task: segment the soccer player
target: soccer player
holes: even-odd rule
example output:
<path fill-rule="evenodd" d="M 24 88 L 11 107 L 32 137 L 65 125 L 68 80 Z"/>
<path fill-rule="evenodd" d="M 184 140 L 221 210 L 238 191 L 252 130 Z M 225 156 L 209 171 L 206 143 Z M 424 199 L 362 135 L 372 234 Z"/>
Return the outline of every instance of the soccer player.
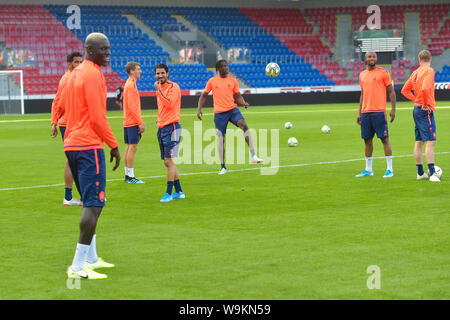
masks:
<path fill-rule="evenodd" d="M 72 52 L 67 57 L 68 70 L 62 77 L 59 82 L 58 89 L 52 104 L 51 115 L 52 128 L 51 129 L 51 135 L 54 139 L 58 135 L 57 126 L 59 127 L 63 141 L 66 127 L 65 107 L 63 101 L 61 101 L 61 94 L 67 83 L 68 78 L 73 69 L 77 67 L 82 61 L 82 54 L 79 52 Z M 68 162 L 66 161 L 64 172 L 65 188 L 65 195 L 63 201 L 63 206 L 74 206 L 76 205 L 81 206 L 83 203 L 72 196 L 73 179 Z"/>
<path fill-rule="evenodd" d="M 415 134 L 416 140 L 414 150 L 414 155 L 418 172 L 417 176 L 417 180 L 428 179 L 433 182 L 440 182 L 439 177 L 435 174 L 434 159 L 434 149 L 436 142 L 436 126 L 434 116 L 435 106 L 434 87 L 435 83 L 434 80 L 435 72 L 430 66 L 432 58 L 431 53 L 427 50 L 422 50 L 418 55 L 420 67 L 413 72 L 408 80 L 403 87 L 401 92 L 405 97 L 414 102 L 413 116 L 415 124 Z M 430 176 L 423 170 L 422 148 L 426 142 L 426 148 L 425 152 Z M 413 89 L 414 93 L 411 92 Z"/>
<path fill-rule="evenodd" d="M 125 170 L 125 182 L 131 184 L 144 184 L 145 182 L 136 178 L 134 172 L 134 159 L 138 148 L 138 144 L 146 127 L 141 116 L 141 105 L 140 96 L 136 84 L 136 82 L 140 77 L 142 71 L 139 63 L 133 62 L 128 62 L 126 66 L 126 70 L 129 76 L 125 84 L 123 92 L 124 130 L 124 138 L 126 146 L 124 154 Z"/>
<path fill-rule="evenodd" d="M 158 107 L 158 114 L 157 121 L 158 129 L 157 136 L 161 153 L 161 158 L 167 168 L 167 188 L 163 197 L 159 202 L 169 202 L 175 199 L 184 199 L 185 195 L 181 187 L 178 170 L 172 158 L 177 157 L 181 135 L 180 115 L 181 99 L 181 91 L 178 84 L 168 80 L 169 76 L 169 70 L 167 65 L 160 64 L 155 67 L 155 75 L 157 80 L 154 85 L 156 90 L 157 103 Z M 175 187 L 175 192 L 172 194 L 173 187 Z"/>
<path fill-rule="evenodd" d="M 62 97 L 66 103 L 67 123 L 64 147 L 74 179 L 79 183 L 83 201 L 83 207 L 80 222 L 80 233 L 72 265 L 67 270 L 68 278 L 99 279 L 108 278 L 105 274 L 94 272 L 96 268 L 114 267 L 113 264 L 106 263 L 103 259 L 98 257 L 96 247 L 96 228 L 99 216 L 105 204 L 106 170 L 104 150 L 104 142 L 110 147 L 110 163 L 115 159 L 114 171 L 120 165 L 120 154 L 117 141 L 112 132 L 106 117 L 106 108 L 107 88 L 105 78 L 100 70 L 102 66 L 107 66 L 110 59 L 110 46 L 108 38 L 102 33 L 90 33 L 85 40 L 85 59 L 81 65 L 72 71 Z"/>
<path fill-rule="evenodd" d="M 387 163 L 387 170 L 382 178 L 388 178 L 393 177 L 392 154 L 392 148 L 389 140 L 388 131 L 388 126 L 386 116 L 386 88 L 387 88 L 392 107 L 390 113 L 390 122 L 394 122 L 396 109 L 396 96 L 394 91 L 389 73 L 385 69 L 376 66 L 377 60 L 377 56 L 375 52 L 367 52 L 365 56 L 367 67 L 364 71 L 360 73 L 359 80 L 361 88 L 360 105 L 356 122 L 361 126 L 361 136 L 365 143 L 366 168 L 359 174 L 355 177 L 373 176 L 372 163 L 373 143 L 373 139 L 375 132 L 383 145 Z"/>
<path fill-rule="evenodd" d="M 229 74 L 229 68 L 226 60 L 219 60 L 216 64 L 216 70 L 219 74 L 209 79 L 205 88 L 199 99 L 197 114 L 198 118 L 202 121 L 202 108 L 205 104 L 206 98 L 211 91 L 213 91 L 214 119 L 216 129 L 218 138 L 218 151 L 221 164 L 221 171 L 218 173 L 221 175 L 227 172 L 225 164 L 225 136 L 228 122 L 232 123 L 243 130 L 245 139 L 249 147 L 252 158 L 251 163 L 261 163 L 264 161 L 257 157 L 254 147 L 251 134 L 244 118 L 235 102 L 235 98 L 238 104 L 248 108 L 249 104 L 244 100 L 240 93 L 238 81 Z"/>

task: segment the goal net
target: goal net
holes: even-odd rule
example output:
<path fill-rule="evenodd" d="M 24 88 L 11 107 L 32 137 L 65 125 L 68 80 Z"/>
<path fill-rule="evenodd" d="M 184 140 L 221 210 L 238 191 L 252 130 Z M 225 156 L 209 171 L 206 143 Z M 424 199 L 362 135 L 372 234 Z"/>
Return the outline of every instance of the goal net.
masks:
<path fill-rule="evenodd" d="M 7 70 L 5 71 L 0 71 L 0 114 L 24 114 L 24 103 L 23 80 L 23 70 Z"/>

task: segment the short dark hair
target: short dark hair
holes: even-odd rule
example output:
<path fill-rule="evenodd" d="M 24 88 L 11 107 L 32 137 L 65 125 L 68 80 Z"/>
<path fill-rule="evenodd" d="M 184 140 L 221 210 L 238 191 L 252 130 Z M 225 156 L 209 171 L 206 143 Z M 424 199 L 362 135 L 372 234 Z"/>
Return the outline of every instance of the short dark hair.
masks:
<path fill-rule="evenodd" d="M 160 64 L 159 64 L 155 67 L 155 71 L 156 73 L 156 69 L 161 69 L 161 68 L 165 70 L 167 74 L 169 71 L 169 69 L 167 65 L 163 63 Z"/>
<path fill-rule="evenodd" d="M 217 60 L 215 67 L 217 72 L 219 69 L 221 64 L 224 63 L 228 64 L 228 62 L 226 60 L 222 59 L 218 61 Z"/>
<path fill-rule="evenodd" d="M 73 62 L 74 57 L 82 57 L 82 54 L 80 52 L 76 51 L 75 51 L 71 53 L 67 56 L 67 62 L 69 63 Z"/>
<path fill-rule="evenodd" d="M 137 66 L 140 66 L 140 64 L 136 62 L 128 62 L 125 67 L 125 68 L 127 72 L 127 74 L 130 74 L 131 71 L 135 70 Z"/>

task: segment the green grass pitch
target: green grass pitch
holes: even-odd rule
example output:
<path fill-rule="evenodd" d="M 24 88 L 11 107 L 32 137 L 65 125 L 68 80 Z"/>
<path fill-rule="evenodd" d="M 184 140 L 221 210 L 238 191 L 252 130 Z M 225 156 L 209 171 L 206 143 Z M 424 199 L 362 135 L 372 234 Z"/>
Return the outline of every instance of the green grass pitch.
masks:
<path fill-rule="evenodd" d="M 448 207 L 450 188 L 450 101 L 441 101 L 436 112 L 438 140 L 435 163 L 443 169 L 442 183 L 416 180 L 416 169 L 413 157 L 414 134 L 411 103 L 398 103 L 396 120 L 389 127 L 394 156 L 394 178 L 382 179 L 386 166 L 382 146 L 377 138 L 374 143 L 374 176 L 362 179 L 353 177 L 364 168 L 364 149 L 356 119 L 358 104 L 253 107 L 241 111 L 252 129 L 279 129 L 279 169 L 276 175 L 261 175 L 255 164 L 230 164 L 226 175 L 218 177 L 219 165 L 182 164 L 178 166 L 181 175 L 181 183 L 188 198 L 165 204 L 158 203 L 165 189 L 165 171 L 156 138 L 155 110 L 144 111 L 147 128 L 135 159 L 135 174 L 146 181 L 146 185 L 128 185 L 123 182 L 123 161 L 117 171 L 112 172 L 112 165 L 107 162 L 107 202 L 97 227 L 97 246 L 100 257 L 117 265 L 114 269 L 99 271 L 108 274 L 108 280 L 81 281 L 79 290 L 67 288 L 66 270 L 72 261 L 79 232 L 80 207 L 63 207 L 63 171 L 65 160 L 60 136 L 53 140 L 50 136 L 50 115 L 0 116 L 1 166 L 0 193 L 0 299 L 331 299 L 450 299 L 449 267 L 450 217 Z M 124 148 L 121 112 L 109 112 L 108 117 L 123 154 Z M 380 266 L 381 289 L 369 290 L 366 286 L 369 265 Z M 196 109 L 182 109 L 181 126 L 193 133 Z M 203 130 L 213 128 L 212 109 L 204 109 Z M 287 147 L 287 141 L 292 135 L 300 141 L 296 148 Z M 323 134 L 320 129 L 325 123 L 331 127 L 331 134 Z M 294 123 L 292 130 L 283 129 L 286 121 Z"/>

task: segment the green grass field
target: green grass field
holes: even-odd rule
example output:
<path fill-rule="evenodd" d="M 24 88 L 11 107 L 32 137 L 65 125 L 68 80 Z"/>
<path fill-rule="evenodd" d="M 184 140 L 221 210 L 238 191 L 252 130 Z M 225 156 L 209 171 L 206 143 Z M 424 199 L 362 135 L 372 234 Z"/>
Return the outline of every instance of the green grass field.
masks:
<path fill-rule="evenodd" d="M 130 185 L 123 182 L 123 164 L 113 173 L 111 164 L 107 162 L 107 204 L 102 213 L 97 230 L 98 254 L 117 267 L 103 271 L 110 278 L 97 281 L 81 281 L 80 290 L 66 288 L 66 269 L 72 262 L 79 231 L 80 207 L 63 207 L 63 170 L 65 161 L 61 138 L 50 138 L 50 115 L 0 116 L 1 166 L 0 195 L 0 299 L 353 299 L 450 299 L 449 265 L 450 217 L 448 206 L 450 191 L 450 101 L 438 102 L 436 117 L 438 138 L 435 163 L 443 169 L 442 183 L 416 180 L 416 169 L 413 157 L 414 134 L 411 103 L 398 103 L 397 117 L 389 127 L 394 156 L 394 178 L 382 179 L 386 166 L 382 146 L 377 138 L 374 147 L 374 176 L 362 179 L 353 177 L 364 168 L 364 149 L 356 119 L 357 104 L 252 107 L 242 111 L 250 127 L 257 129 L 280 129 L 279 169 L 276 175 L 261 175 L 255 164 L 228 164 L 229 173 L 218 177 L 219 165 L 182 164 L 178 166 L 181 175 L 181 183 L 188 198 L 165 204 L 158 203 L 165 190 L 165 168 L 159 157 L 154 110 L 144 112 L 147 129 L 136 156 L 135 173 L 148 184 Z M 369 276 L 366 272 L 369 265 L 378 265 L 381 271 L 381 290 L 369 290 L 365 284 Z M 109 112 L 110 123 L 123 151 L 122 113 Z M 196 109 L 182 109 L 181 124 L 193 134 Z M 213 128 L 212 109 L 204 109 L 203 130 Z M 299 145 L 293 149 L 287 146 L 289 136 L 297 137 Z M 320 129 L 325 123 L 331 127 L 331 134 L 323 134 Z M 289 120 L 295 126 L 288 131 L 282 126 Z"/>

